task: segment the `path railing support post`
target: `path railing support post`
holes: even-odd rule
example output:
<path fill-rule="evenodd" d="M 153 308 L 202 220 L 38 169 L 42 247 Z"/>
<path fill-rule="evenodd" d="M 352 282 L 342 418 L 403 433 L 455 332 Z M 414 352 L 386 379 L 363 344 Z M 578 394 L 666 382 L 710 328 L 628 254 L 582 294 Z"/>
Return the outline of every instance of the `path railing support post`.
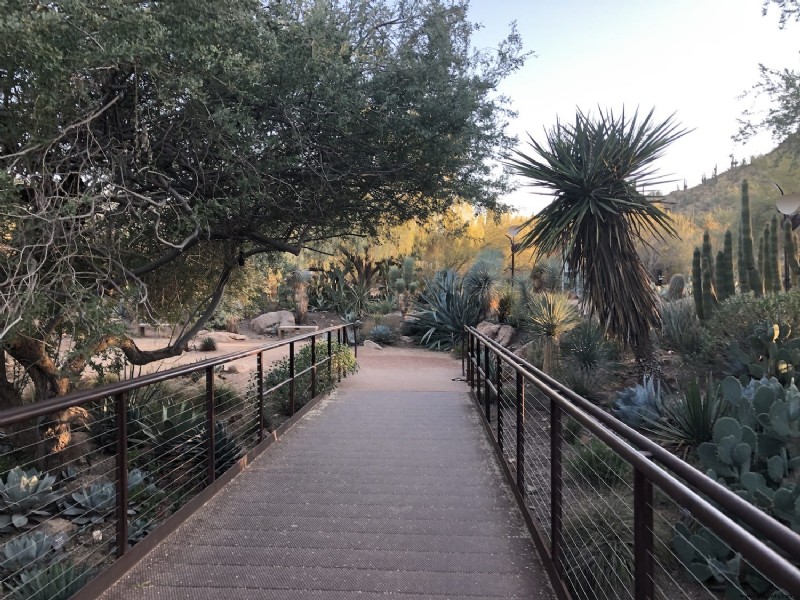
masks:
<path fill-rule="evenodd" d="M 213 367 L 206 367 L 206 395 L 205 399 L 206 407 L 207 459 L 207 480 L 209 485 L 215 481 L 215 424 L 214 369 Z"/>
<path fill-rule="evenodd" d="M 653 485 L 641 471 L 634 467 L 634 562 L 634 600 L 650 600 L 654 599 L 653 560 Z"/>
<path fill-rule="evenodd" d="M 517 487 L 521 495 L 525 494 L 524 444 L 525 404 L 524 381 L 521 371 L 517 370 L 516 375 L 516 463 Z"/>
<path fill-rule="evenodd" d="M 556 571 L 561 574 L 560 554 L 562 511 L 562 447 L 561 442 L 562 432 L 561 407 L 551 398 L 550 403 L 550 438 L 551 468 L 550 477 L 551 497 L 550 501 L 551 507 L 551 555 Z"/>
<path fill-rule="evenodd" d="M 264 439 L 264 389 L 263 356 L 263 352 L 259 352 L 257 356 L 257 383 L 258 405 L 258 440 L 260 444 Z"/>
<path fill-rule="evenodd" d="M 497 441 L 501 452 L 503 452 L 503 429 L 502 406 L 501 402 L 502 396 L 502 359 L 498 353 L 496 356 L 496 379 L 495 383 L 497 394 L 496 393 L 497 405 Z"/>
<path fill-rule="evenodd" d="M 128 541 L 128 522 L 127 518 L 128 490 L 127 417 L 127 391 L 115 395 L 116 443 L 116 554 L 118 558 L 124 555 L 127 549 Z"/>
<path fill-rule="evenodd" d="M 294 342 L 289 343 L 289 395 L 290 413 L 292 417 L 295 413 L 295 361 Z"/>

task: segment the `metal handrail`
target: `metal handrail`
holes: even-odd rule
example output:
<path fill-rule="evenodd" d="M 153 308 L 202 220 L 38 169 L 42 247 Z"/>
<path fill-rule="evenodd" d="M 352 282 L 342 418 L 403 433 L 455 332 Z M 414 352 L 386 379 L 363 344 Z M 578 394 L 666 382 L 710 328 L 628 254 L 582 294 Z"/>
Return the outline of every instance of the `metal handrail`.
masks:
<path fill-rule="evenodd" d="M 784 589 L 800 597 L 800 570 L 788 560 L 722 512 L 719 508 L 738 518 L 759 535 L 789 556 L 800 557 L 800 536 L 790 529 L 643 435 L 629 427 L 543 372 L 472 328 L 467 326 L 465 339 L 466 369 L 470 385 L 475 386 L 478 402 L 483 397 L 489 415 L 489 386 L 496 395 L 497 387 L 488 380 L 488 353 L 490 349 L 498 361 L 502 360 L 516 371 L 518 388 L 521 381 L 528 381 L 551 400 L 551 449 L 560 428 L 560 411 L 564 410 L 634 467 L 634 519 L 639 521 L 637 511 L 646 510 L 652 523 L 652 498 L 636 499 L 637 478 L 642 478 L 645 486 L 656 484 L 663 492 L 686 508 L 701 522 Z M 649 578 L 650 582 L 636 581 L 636 600 L 652 598 L 652 573 L 638 573 L 638 567 L 634 579 Z M 560 519 L 560 507 L 551 507 L 554 512 L 551 559 L 557 562 Z M 645 550 L 635 548 L 636 561 L 651 561 L 652 545 Z M 560 476 L 551 470 L 551 487 L 558 491 Z M 522 477 L 517 473 L 518 487 L 521 494 L 525 494 L 523 470 Z M 683 479 L 684 483 L 652 461 L 656 461 Z M 481 366 L 481 346 L 483 350 L 485 368 Z M 715 507 L 704 496 L 718 504 L 720 508 Z M 481 395 L 481 377 L 484 381 Z M 517 458 L 518 469 L 522 461 Z"/>
<path fill-rule="evenodd" d="M 356 325 L 342 324 L 292 338 L 271 343 L 128 380 L 48 399 L 41 402 L 12 408 L 0 412 L 0 428 L 13 425 L 70 408 L 113 397 L 115 405 L 114 417 L 116 434 L 116 461 L 115 472 L 116 494 L 116 554 L 118 558 L 126 554 L 128 543 L 128 487 L 127 483 L 128 473 L 127 439 L 128 419 L 127 405 L 129 392 L 151 385 L 171 380 L 193 373 L 205 373 L 205 386 L 207 474 L 207 486 L 215 482 L 215 367 L 255 355 L 257 362 L 257 422 L 258 442 L 264 442 L 264 396 L 288 383 L 291 417 L 295 412 L 294 381 L 302 375 L 311 372 L 312 397 L 317 395 L 317 369 L 326 363 L 332 378 L 332 334 L 336 331 L 336 342 L 343 343 L 346 339 L 347 328 Z M 264 390 L 264 352 L 283 347 L 289 347 L 290 378 L 268 390 Z M 299 373 L 294 373 L 295 343 L 310 340 L 312 356 L 312 366 Z M 316 354 L 316 339 L 320 336 L 327 337 L 327 351 L 323 357 Z M 341 370 L 337 374 L 341 381 Z"/>

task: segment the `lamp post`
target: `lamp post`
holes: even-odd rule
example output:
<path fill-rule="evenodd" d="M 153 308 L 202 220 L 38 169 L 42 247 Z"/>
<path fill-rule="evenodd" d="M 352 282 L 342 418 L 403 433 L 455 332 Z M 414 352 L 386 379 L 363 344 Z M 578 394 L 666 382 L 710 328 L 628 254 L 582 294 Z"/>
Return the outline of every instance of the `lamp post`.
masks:
<path fill-rule="evenodd" d="M 776 202 L 776 207 L 778 211 L 782 213 L 784 224 L 788 219 L 792 224 L 792 230 L 796 229 L 795 221 L 795 217 L 800 209 L 800 194 L 796 193 L 792 194 L 785 194 L 780 186 L 775 184 L 778 189 L 781 193 L 781 197 Z M 790 276 L 788 256 L 786 246 L 784 243 L 784 271 L 783 275 L 784 291 L 789 291 L 790 287 Z"/>
<path fill-rule="evenodd" d="M 515 271 L 515 254 L 518 248 L 515 238 L 522 230 L 525 226 L 512 226 L 508 228 L 506 237 L 510 240 L 511 258 L 511 288 L 513 289 L 514 285 Z"/>

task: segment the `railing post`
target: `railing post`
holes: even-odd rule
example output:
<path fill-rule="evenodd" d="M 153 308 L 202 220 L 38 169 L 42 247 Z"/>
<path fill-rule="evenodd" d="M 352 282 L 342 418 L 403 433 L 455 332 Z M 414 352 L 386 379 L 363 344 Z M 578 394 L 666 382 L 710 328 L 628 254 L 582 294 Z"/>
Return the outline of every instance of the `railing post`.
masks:
<path fill-rule="evenodd" d="M 551 508 L 551 557 L 557 573 L 561 573 L 560 557 L 562 510 L 562 449 L 561 442 L 562 432 L 561 407 L 551 398 L 550 403 L 550 445 L 551 459 L 550 480 L 551 496 L 550 500 Z"/>
<path fill-rule="evenodd" d="M 466 340 L 466 336 L 467 334 L 466 329 L 462 332 L 461 347 L 461 358 L 462 376 L 466 374 L 465 369 L 465 362 Z"/>
<path fill-rule="evenodd" d="M 311 394 L 312 398 L 315 398 L 317 394 L 317 377 L 316 354 L 316 334 L 311 337 L 311 341 L 310 343 L 311 349 Z"/>
<path fill-rule="evenodd" d="M 468 332 L 467 353 L 467 378 L 469 387 L 472 388 L 474 387 L 474 372 L 472 360 L 473 358 L 474 343 L 474 339 L 471 332 Z"/>
<path fill-rule="evenodd" d="M 215 424 L 214 371 L 214 367 L 206 367 L 206 396 L 205 400 L 206 406 L 207 457 L 207 473 L 208 485 L 212 484 L 215 480 Z"/>
<path fill-rule="evenodd" d="M 516 374 L 516 463 L 517 487 L 521 495 L 525 496 L 524 442 L 524 430 L 525 412 L 524 405 L 525 401 L 524 386 L 524 381 L 521 371 L 517 370 Z"/>
<path fill-rule="evenodd" d="M 481 356 L 480 347 L 480 340 L 476 338 L 475 343 L 475 375 L 476 395 L 478 402 L 479 407 L 482 401 L 481 388 L 481 373 L 480 360 Z"/>
<path fill-rule="evenodd" d="M 328 375 L 328 380 L 331 384 L 333 379 L 332 374 L 332 332 L 328 330 L 327 335 L 327 355 L 328 359 L 327 363 Z"/>
<path fill-rule="evenodd" d="M 491 379 L 489 364 L 489 347 L 485 343 L 484 348 L 484 392 L 485 414 L 487 423 L 491 423 L 491 408 L 490 403 L 491 399 L 490 388 L 489 384 Z"/>
<path fill-rule="evenodd" d="M 264 439 L 264 397 L 263 352 L 259 352 L 257 355 L 257 383 L 258 405 L 258 442 L 261 443 Z"/>
<path fill-rule="evenodd" d="M 501 403 L 502 393 L 501 383 L 502 377 L 502 360 L 500 355 L 496 353 L 496 380 L 495 384 L 497 393 L 497 439 L 501 454 L 503 451 L 503 430 L 502 407 Z"/>
<path fill-rule="evenodd" d="M 337 331 L 337 337 L 340 341 L 339 343 L 341 346 L 342 342 L 341 341 L 343 337 L 346 337 L 346 324 L 344 332 L 341 328 Z M 342 377 L 342 370 L 341 365 L 337 365 L 336 372 L 337 370 L 337 381 L 341 383 Z"/>
<path fill-rule="evenodd" d="M 654 599 L 653 560 L 653 485 L 642 472 L 634 467 L 634 562 L 634 600 L 650 600 Z"/>
<path fill-rule="evenodd" d="M 357 331 L 357 326 L 355 322 L 353 324 L 354 347 L 354 356 L 357 360 L 358 356 L 357 351 L 358 346 Z"/>
<path fill-rule="evenodd" d="M 289 347 L 289 375 L 290 379 L 289 384 L 289 394 L 290 414 L 292 417 L 295 413 L 295 363 L 294 342 L 290 342 Z"/>
<path fill-rule="evenodd" d="M 128 523 L 127 516 L 128 494 L 128 481 L 127 428 L 127 391 L 115 395 L 116 442 L 116 557 L 121 557 L 126 553 L 128 542 Z"/>

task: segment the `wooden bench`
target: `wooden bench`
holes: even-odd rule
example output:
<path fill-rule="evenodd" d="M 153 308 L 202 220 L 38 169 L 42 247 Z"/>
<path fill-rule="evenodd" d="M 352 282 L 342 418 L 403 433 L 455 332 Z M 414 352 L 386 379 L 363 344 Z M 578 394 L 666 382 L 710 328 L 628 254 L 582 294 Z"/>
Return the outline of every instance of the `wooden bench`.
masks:
<path fill-rule="evenodd" d="M 300 333 L 317 331 L 319 326 L 311 325 L 280 325 L 277 330 L 279 339 L 284 339 L 286 333 L 289 332 L 295 333 L 300 332 Z"/>

